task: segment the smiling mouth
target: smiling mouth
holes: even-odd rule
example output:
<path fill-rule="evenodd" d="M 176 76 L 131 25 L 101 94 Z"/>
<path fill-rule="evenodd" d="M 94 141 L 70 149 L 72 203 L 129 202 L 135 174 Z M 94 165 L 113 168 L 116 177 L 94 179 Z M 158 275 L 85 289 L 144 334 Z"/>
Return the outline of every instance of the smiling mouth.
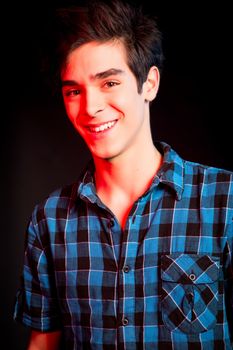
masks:
<path fill-rule="evenodd" d="M 89 126 L 88 128 L 90 132 L 95 133 L 100 133 L 110 129 L 117 123 L 117 120 L 113 120 L 115 121 L 112 121 L 102 124 L 98 126 Z"/>

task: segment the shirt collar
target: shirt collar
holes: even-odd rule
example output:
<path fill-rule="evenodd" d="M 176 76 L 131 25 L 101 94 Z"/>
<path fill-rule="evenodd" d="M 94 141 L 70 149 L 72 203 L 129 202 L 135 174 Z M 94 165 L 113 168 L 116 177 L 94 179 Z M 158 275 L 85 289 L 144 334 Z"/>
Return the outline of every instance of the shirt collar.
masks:
<path fill-rule="evenodd" d="M 95 203 L 98 199 L 96 192 L 96 190 L 94 180 L 94 172 L 95 168 L 93 160 L 90 160 L 87 165 L 83 172 L 81 173 L 80 180 L 78 188 L 78 196 L 82 199 L 86 201 L 90 201 L 91 203 Z"/>
<path fill-rule="evenodd" d="M 155 145 L 160 152 L 163 156 L 163 161 L 162 165 L 156 175 L 153 182 L 158 182 L 162 183 L 167 186 L 170 187 L 175 194 L 177 200 L 181 200 L 184 184 L 184 161 L 180 157 L 171 147 L 171 146 L 164 142 L 156 142 Z"/>
<path fill-rule="evenodd" d="M 171 147 L 171 146 L 164 142 L 156 142 L 155 145 L 158 150 L 159 150 L 163 157 L 163 162 L 159 170 L 155 176 L 149 191 L 156 185 L 158 185 L 158 183 L 162 183 L 170 188 L 175 195 L 177 200 L 179 200 L 182 198 L 184 173 L 184 162 L 179 156 Z M 98 202 L 99 206 L 101 204 L 96 192 L 94 181 L 94 168 L 95 170 L 93 159 L 87 165 L 80 177 L 80 180 L 78 188 L 78 195 L 81 199 L 89 201 L 92 203 Z"/>

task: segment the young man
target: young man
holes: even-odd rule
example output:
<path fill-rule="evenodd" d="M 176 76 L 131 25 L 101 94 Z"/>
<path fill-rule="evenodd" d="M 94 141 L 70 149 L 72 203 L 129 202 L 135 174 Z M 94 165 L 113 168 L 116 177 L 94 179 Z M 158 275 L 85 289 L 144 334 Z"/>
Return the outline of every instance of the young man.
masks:
<path fill-rule="evenodd" d="M 154 100 L 158 91 L 162 62 L 161 37 L 154 21 L 139 10 L 122 2 L 114 1 L 106 3 L 92 3 L 88 9 L 73 8 L 59 12 L 59 40 L 56 53 L 62 86 L 62 92 L 67 115 L 90 149 L 93 159 L 78 182 L 54 192 L 42 203 L 35 207 L 27 230 L 24 268 L 21 288 L 18 293 L 14 317 L 32 329 L 28 350 L 79 349 L 197 349 L 231 349 L 232 326 L 231 321 L 232 305 L 233 197 L 232 174 L 227 171 L 185 161 L 166 143 L 153 143 L 150 126 L 150 102 Z"/>

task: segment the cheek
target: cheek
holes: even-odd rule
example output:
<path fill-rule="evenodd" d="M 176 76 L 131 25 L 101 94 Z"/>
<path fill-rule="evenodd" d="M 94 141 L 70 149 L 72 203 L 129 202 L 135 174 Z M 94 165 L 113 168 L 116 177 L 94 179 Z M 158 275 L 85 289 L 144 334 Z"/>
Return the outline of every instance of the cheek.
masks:
<path fill-rule="evenodd" d="M 129 84 L 125 86 L 123 90 L 121 90 L 112 96 L 113 100 L 113 101 L 119 109 L 129 110 L 133 110 L 138 108 L 138 106 L 141 102 L 141 97 L 138 93 L 135 86 L 133 86 L 133 87 Z"/>
<path fill-rule="evenodd" d="M 71 122 L 73 126 L 77 133 L 78 132 L 82 137 L 84 133 L 81 127 L 79 118 L 78 117 L 74 117 L 70 115 L 68 115 L 68 117 Z"/>
<path fill-rule="evenodd" d="M 131 103 L 132 105 L 132 100 L 131 102 L 129 97 L 128 99 L 127 93 L 120 93 L 118 94 L 113 94 L 115 95 L 110 97 L 112 98 L 108 100 L 107 103 L 107 104 L 120 112 L 124 113 L 125 115 L 130 108 Z"/>
<path fill-rule="evenodd" d="M 64 106 L 65 106 L 66 113 L 68 117 L 74 125 L 75 124 L 76 124 L 79 113 L 79 104 L 75 103 L 68 103 L 64 102 Z"/>

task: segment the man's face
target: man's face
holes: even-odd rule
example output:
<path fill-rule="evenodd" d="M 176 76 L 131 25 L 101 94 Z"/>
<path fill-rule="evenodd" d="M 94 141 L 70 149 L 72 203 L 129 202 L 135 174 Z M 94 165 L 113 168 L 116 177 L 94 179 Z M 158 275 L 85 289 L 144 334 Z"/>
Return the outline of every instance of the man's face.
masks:
<path fill-rule="evenodd" d="M 138 147 L 143 147 L 143 143 L 149 131 L 149 104 L 146 100 L 146 95 L 144 86 L 141 94 L 138 93 L 136 79 L 126 63 L 126 55 L 124 47 L 120 41 L 103 43 L 90 42 L 76 49 L 69 55 L 67 64 L 61 75 L 63 88 L 62 89 L 65 108 L 68 116 L 76 129 L 84 139 L 94 158 L 98 157 L 106 159 L 114 159 Z"/>

